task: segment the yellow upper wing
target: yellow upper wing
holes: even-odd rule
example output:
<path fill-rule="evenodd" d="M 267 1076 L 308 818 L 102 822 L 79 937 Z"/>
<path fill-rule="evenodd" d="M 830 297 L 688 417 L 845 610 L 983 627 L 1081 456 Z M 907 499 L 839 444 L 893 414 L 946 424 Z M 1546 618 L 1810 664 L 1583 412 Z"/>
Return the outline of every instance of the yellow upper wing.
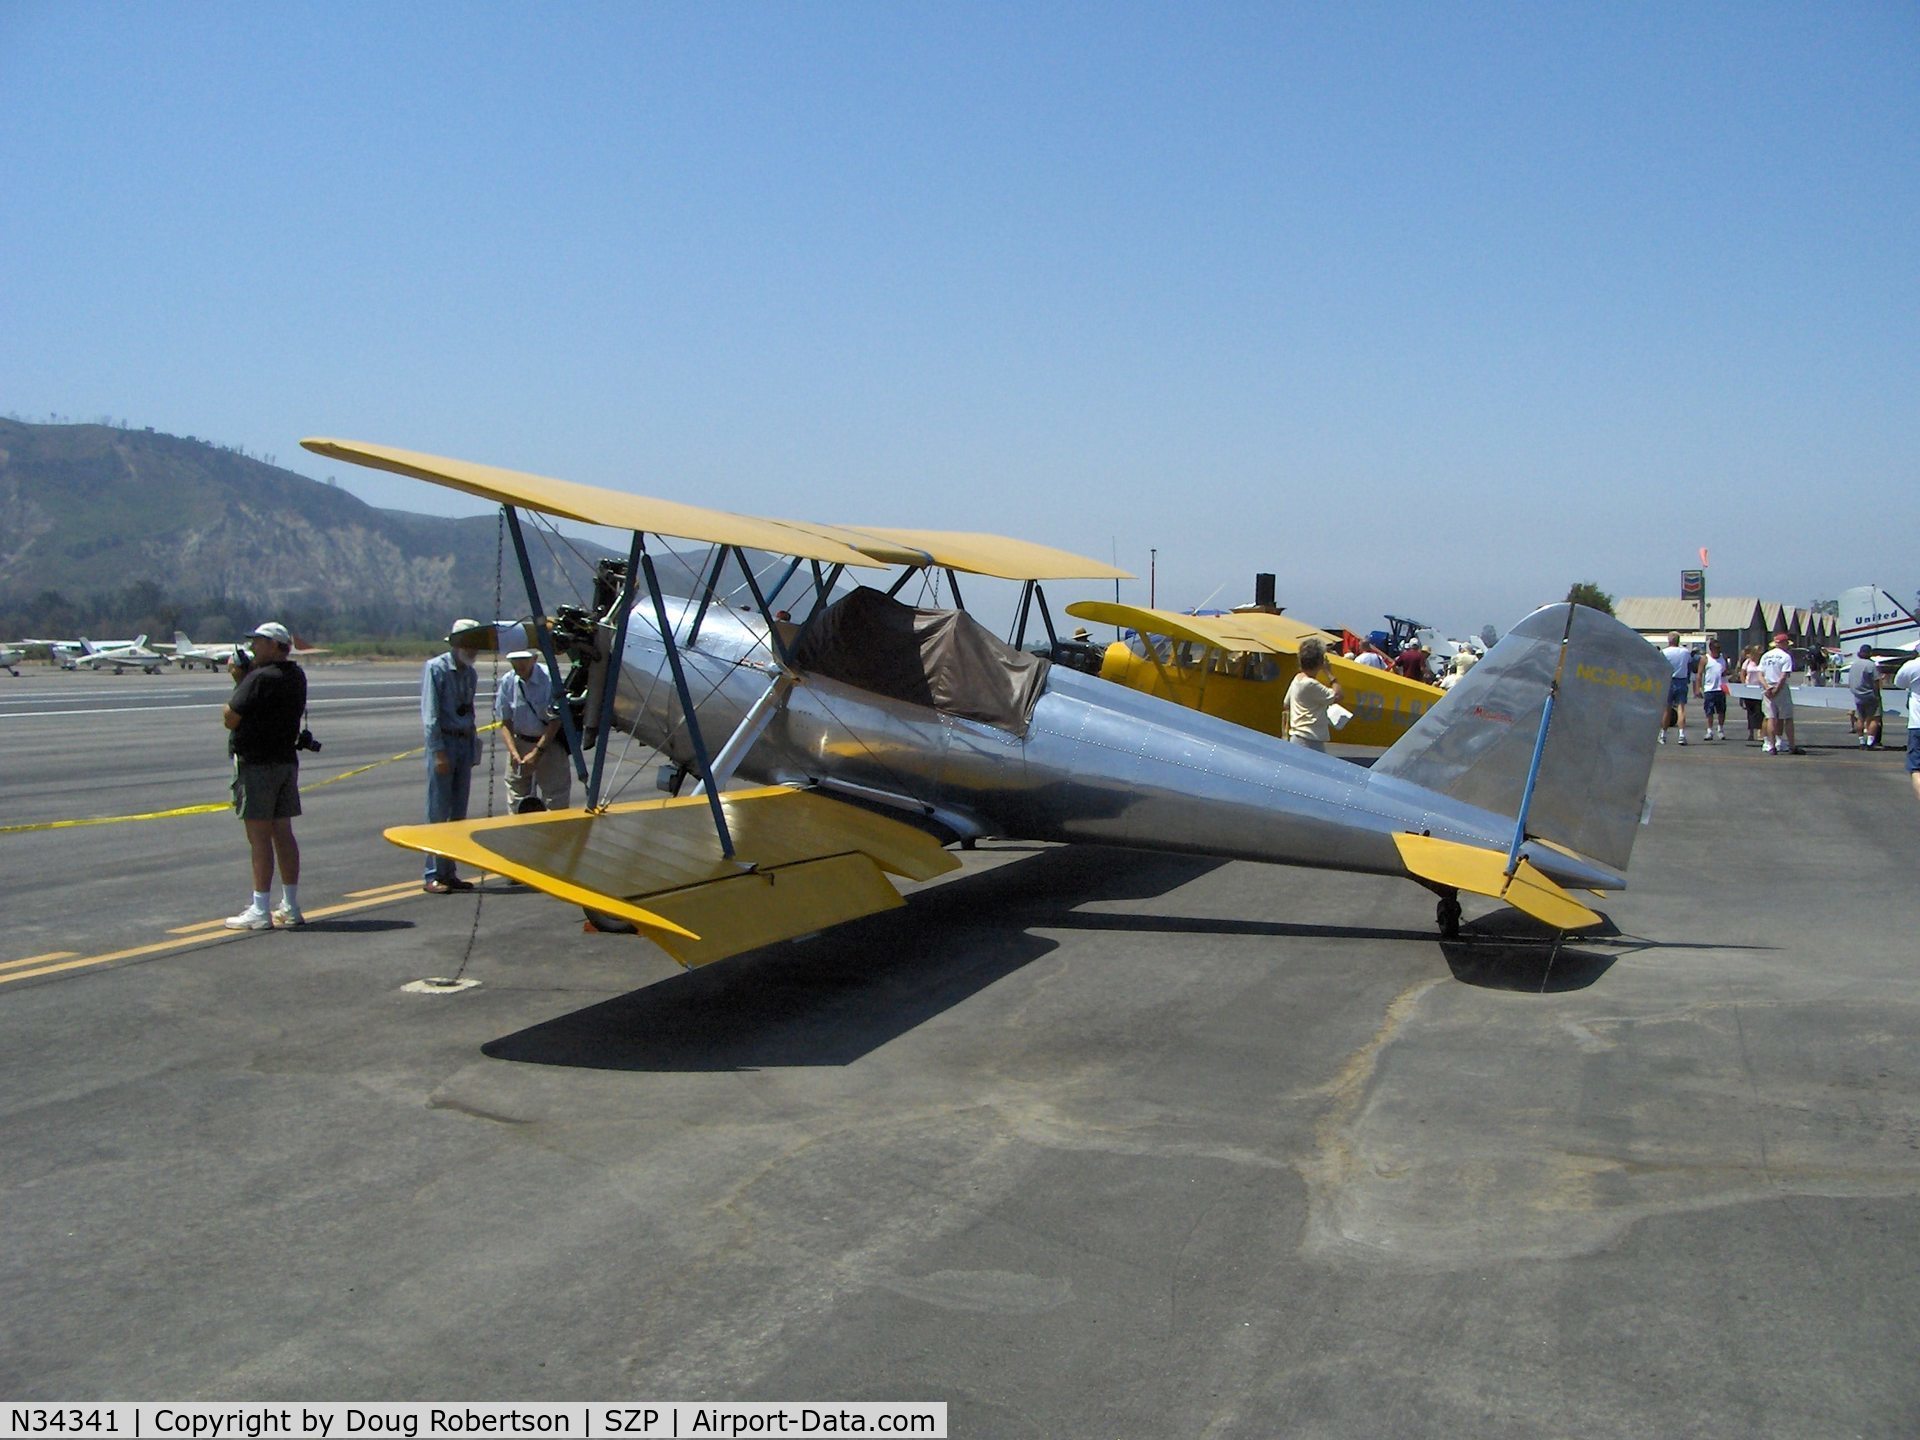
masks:
<path fill-rule="evenodd" d="M 576 521 L 716 544 L 749 547 L 826 562 L 865 566 L 928 563 L 927 555 L 832 527 L 747 516 L 465 461 L 361 442 L 312 437 L 301 441 L 303 447 L 321 455 L 426 480 L 486 499 Z"/>
<path fill-rule="evenodd" d="M 731 860 L 722 855 L 706 799 L 694 797 L 631 802 L 596 813 L 572 811 L 395 827 L 384 832 L 392 843 L 464 861 L 473 867 L 520 881 L 566 901 L 627 919 L 685 965 L 698 965 L 902 904 L 883 871 L 926 880 L 959 864 L 929 835 L 907 825 L 822 796 L 778 786 L 724 793 L 720 800 L 737 853 Z"/>
<path fill-rule="evenodd" d="M 1297 655 L 1300 640 L 1310 637 L 1328 638 L 1328 632 L 1282 616 L 1260 612 L 1207 616 L 1188 615 L 1111 602 L 1082 600 L 1065 607 L 1068 615 L 1102 624 L 1110 624 L 1232 651 Z"/>
<path fill-rule="evenodd" d="M 933 565 L 993 577 L 1019 580 L 1088 579 L 1132 579 L 1131 573 L 1078 554 L 1017 539 L 986 533 L 863 527 L 857 532 L 927 553 Z"/>
<path fill-rule="evenodd" d="M 1126 572 L 1069 552 L 995 535 L 846 526 L 749 516 L 366 442 L 312 437 L 302 440 L 303 447 L 324 456 L 422 479 L 486 499 L 572 520 L 712 544 L 748 547 L 825 562 L 861 566 L 937 566 L 1014 579 L 1127 578 Z"/>

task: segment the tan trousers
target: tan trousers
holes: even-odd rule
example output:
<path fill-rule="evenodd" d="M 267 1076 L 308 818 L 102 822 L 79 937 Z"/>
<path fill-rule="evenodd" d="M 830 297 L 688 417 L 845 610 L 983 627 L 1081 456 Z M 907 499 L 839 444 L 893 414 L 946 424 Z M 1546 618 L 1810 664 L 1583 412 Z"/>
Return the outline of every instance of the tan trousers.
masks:
<path fill-rule="evenodd" d="M 520 804 L 529 794 L 537 795 L 548 810 L 569 808 L 573 773 L 568 753 L 555 737 L 533 764 L 524 766 L 510 761 L 506 781 L 510 809 L 517 811 Z"/>

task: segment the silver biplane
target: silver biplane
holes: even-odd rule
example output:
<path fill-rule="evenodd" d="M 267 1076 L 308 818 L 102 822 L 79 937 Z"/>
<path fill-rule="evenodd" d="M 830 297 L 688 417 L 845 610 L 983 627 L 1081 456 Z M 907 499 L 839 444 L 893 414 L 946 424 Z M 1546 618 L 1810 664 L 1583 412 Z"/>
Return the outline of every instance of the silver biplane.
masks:
<path fill-rule="evenodd" d="M 526 580 L 537 645 L 559 675 L 555 630 L 543 619 L 518 510 L 632 531 L 627 565 L 606 565 L 596 605 L 560 626 L 560 641 L 587 673 L 581 720 L 560 714 L 588 809 L 390 828 L 387 839 L 509 877 L 629 926 L 693 966 L 903 904 L 887 873 L 923 880 L 958 866 L 945 846 L 993 837 L 1144 848 L 1410 878 L 1436 894 L 1442 933 L 1458 933 L 1461 891 L 1498 898 L 1562 932 L 1602 920 L 1568 889 L 1619 890 L 1643 809 L 1667 667 L 1636 633 L 1597 611 L 1561 604 L 1534 611 L 1369 769 L 1072 670 L 1019 648 L 1034 615 L 1055 639 L 1041 581 L 1120 577 L 1114 567 L 1046 547 L 989 535 L 811 524 L 738 515 L 373 444 L 316 438 L 301 443 L 322 455 L 427 480 L 500 503 Z M 961 609 L 914 608 L 895 597 L 911 578 L 944 571 L 957 600 L 961 573 L 1023 581 L 1013 642 L 1006 644 Z M 607 804 L 601 794 L 608 739 L 626 730 L 699 779 L 693 794 Z M 646 543 L 649 535 L 712 545 L 717 559 L 690 596 L 667 594 Z M 833 597 L 843 567 L 901 568 L 890 591 L 864 586 Z M 747 564 L 747 546 L 791 558 L 786 576 L 764 589 Z M 749 609 L 715 601 L 729 555 L 753 598 Z M 815 603 L 799 624 L 785 620 L 778 596 L 798 576 Z"/>

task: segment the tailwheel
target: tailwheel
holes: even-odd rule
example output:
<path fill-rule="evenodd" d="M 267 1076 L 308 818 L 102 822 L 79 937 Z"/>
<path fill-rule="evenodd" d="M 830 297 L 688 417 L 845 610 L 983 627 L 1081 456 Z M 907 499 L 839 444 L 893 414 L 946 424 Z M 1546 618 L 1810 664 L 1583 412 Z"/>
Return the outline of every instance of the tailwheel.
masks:
<path fill-rule="evenodd" d="M 1449 892 L 1442 895 L 1438 901 L 1436 909 L 1436 919 L 1443 939 L 1452 940 L 1459 938 L 1462 909 L 1456 892 Z"/>

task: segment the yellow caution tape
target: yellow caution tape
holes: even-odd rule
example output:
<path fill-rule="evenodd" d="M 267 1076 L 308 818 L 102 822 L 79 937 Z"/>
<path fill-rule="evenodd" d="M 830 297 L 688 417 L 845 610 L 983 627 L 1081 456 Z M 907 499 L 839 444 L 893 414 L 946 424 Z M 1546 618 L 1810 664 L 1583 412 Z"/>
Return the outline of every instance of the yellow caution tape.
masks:
<path fill-rule="evenodd" d="M 193 805 L 143 813 L 17 824 L 0 826 L 0 835 L 160 819 L 232 811 L 231 801 Z M 424 745 L 301 787 L 303 794 L 364 774 L 388 764 L 424 755 L 427 749 Z M 481 733 L 498 728 L 500 721 L 479 728 Z"/>

